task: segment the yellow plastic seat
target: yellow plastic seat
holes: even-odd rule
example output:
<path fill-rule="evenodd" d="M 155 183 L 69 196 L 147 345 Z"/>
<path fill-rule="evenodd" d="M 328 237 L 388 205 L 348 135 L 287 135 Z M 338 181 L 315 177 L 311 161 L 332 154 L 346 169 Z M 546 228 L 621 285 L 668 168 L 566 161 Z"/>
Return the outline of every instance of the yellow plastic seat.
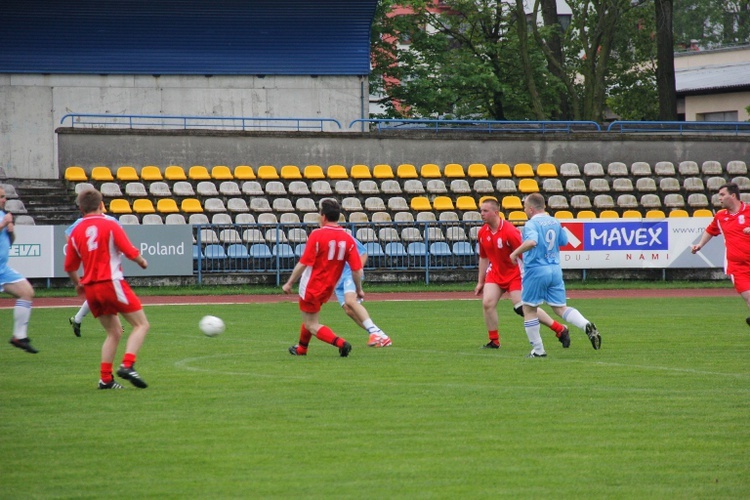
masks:
<path fill-rule="evenodd" d="M 600 220 L 601 219 L 617 219 L 619 218 L 619 214 L 614 210 L 603 210 L 599 215 Z"/>
<path fill-rule="evenodd" d="M 538 183 L 535 179 L 524 178 L 519 181 L 518 188 L 520 192 L 525 194 L 538 192 L 540 191 Z"/>
<path fill-rule="evenodd" d="M 195 165 L 190 168 L 188 172 L 188 178 L 195 181 L 210 180 L 212 179 L 208 170 L 205 166 Z"/>
<path fill-rule="evenodd" d="M 115 181 L 111 171 L 109 167 L 103 166 L 97 166 L 92 169 L 91 174 L 91 179 L 95 181 L 102 182 L 108 182 Z"/>
<path fill-rule="evenodd" d="M 403 179 L 418 179 L 419 177 L 416 168 L 413 164 L 400 164 L 397 168 L 396 174 L 398 178 Z"/>
<path fill-rule="evenodd" d="M 456 207 L 458 210 L 465 211 L 478 210 L 477 204 L 473 197 L 469 196 L 459 196 L 456 201 Z"/>
<path fill-rule="evenodd" d="M 622 215 L 622 218 L 635 219 L 641 219 L 643 216 L 640 211 L 630 209 L 632 210 L 625 210 Z"/>
<path fill-rule="evenodd" d="M 488 170 L 485 164 L 479 163 L 473 163 L 468 166 L 467 173 L 468 177 L 473 178 L 488 178 L 489 174 Z"/>
<path fill-rule="evenodd" d="M 233 180 L 234 177 L 231 171 L 227 166 L 222 165 L 218 165 L 213 167 L 210 174 L 212 179 L 217 180 Z"/>
<path fill-rule="evenodd" d="M 164 174 L 165 179 L 171 181 L 184 181 L 188 179 L 184 170 L 181 166 L 171 165 L 166 168 Z"/>
<path fill-rule="evenodd" d="M 706 217 L 713 218 L 714 214 L 708 209 L 696 209 L 693 213 L 692 217 Z"/>
<path fill-rule="evenodd" d="M 516 196 L 504 196 L 502 200 L 501 205 L 504 210 L 523 210 L 523 205 L 520 197 Z"/>
<path fill-rule="evenodd" d="M 353 179 L 371 179 L 372 175 L 368 166 L 362 164 L 352 165 L 350 172 L 350 177 Z"/>
<path fill-rule="evenodd" d="M 431 211 L 432 207 L 430 202 L 428 198 L 423 196 L 422 196 L 412 198 L 410 205 L 410 208 L 415 211 Z"/>
<path fill-rule="evenodd" d="M 374 166 L 372 174 L 375 179 L 393 179 L 395 176 L 393 170 L 391 166 L 387 164 L 379 164 Z"/>
<path fill-rule="evenodd" d="M 560 210 L 556 212 L 555 211 L 554 217 L 558 219 L 574 219 L 574 216 L 572 212 L 568 210 Z"/>
<path fill-rule="evenodd" d="M 537 166 L 536 176 L 541 177 L 558 177 L 558 173 L 556 168 L 554 164 L 550 163 L 542 163 Z"/>
<path fill-rule="evenodd" d="M 180 210 L 175 200 L 170 198 L 161 198 L 157 202 L 156 210 L 161 213 L 178 213 Z"/>
<path fill-rule="evenodd" d="M 444 211 L 454 210 L 454 204 L 451 198 L 447 196 L 437 196 L 433 201 L 433 210 Z"/>
<path fill-rule="evenodd" d="M 439 178 L 443 177 L 437 164 L 428 163 L 423 165 L 420 170 L 420 176 L 423 178 Z"/>
<path fill-rule="evenodd" d="M 513 210 L 508 215 L 508 221 L 515 225 L 521 225 L 525 224 L 528 220 L 528 216 L 524 211 L 520 210 Z"/>
<path fill-rule="evenodd" d="M 150 199 L 138 199 L 133 202 L 132 210 L 136 213 L 143 214 L 154 213 L 156 211 L 152 202 Z"/>
<path fill-rule="evenodd" d="M 163 176 L 159 167 L 155 166 L 145 166 L 141 169 L 141 173 L 140 175 L 142 180 L 150 182 L 161 181 L 163 180 Z"/>
<path fill-rule="evenodd" d="M 576 215 L 576 219 L 596 219 L 596 213 L 590 210 L 579 210 Z"/>
<path fill-rule="evenodd" d="M 519 163 L 514 166 L 513 171 L 513 175 L 516 177 L 533 177 L 534 175 L 533 169 L 531 165 L 527 163 Z"/>
<path fill-rule="evenodd" d="M 66 168 L 64 175 L 65 180 L 71 182 L 84 182 L 88 181 L 88 177 L 85 171 L 82 167 L 78 166 L 71 166 Z"/>
<path fill-rule="evenodd" d="M 258 167 L 257 173 L 257 177 L 261 180 L 279 180 L 280 178 L 275 166 L 270 165 L 263 165 Z"/>
<path fill-rule="evenodd" d="M 132 213 L 132 209 L 128 201 L 129 200 L 117 198 L 110 201 L 108 212 L 115 214 L 127 214 Z"/>
<path fill-rule="evenodd" d="M 181 211 L 187 213 L 203 213 L 203 208 L 199 200 L 195 198 L 187 198 L 181 201 Z"/>
<path fill-rule="evenodd" d="M 512 177 L 512 173 L 509 165 L 502 163 L 497 163 L 492 165 L 491 172 L 491 176 L 498 178 L 508 178 Z"/>
<path fill-rule="evenodd" d="M 122 166 L 117 169 L 116 176 L 117 180 L 126 182 L 135 181 L 139 181 L 140 177 L 134 167 L 130 166 Z"/>
<path fill-rule="evenodd" d="M 257 178 L 255 173 L 252 167 L 248 165 L 241 165 L 235 167 L 234 172 L 234 178 L 238 180 L 254 180 Z"/>
<path fill-rule="evenodd" d="M 669 212 L 669 217 L 672 218 L 685 218 L 689 217 L 689 213 L 686 210 L 682 209 L 674 209 Z"/>
<path fill-rule="evenodd" d="M 348 179 L 349 177 L 348 173 L 346 169 L 343 165 L 333 164 L 328 167 L 326 174 L 329 179 Z"/>
<path fill-rule="evenodd" d="M 662 210 L 658 209 L 651 209 L 646 212 L 645 217 L 647 219 L 662 219 L 666 217 L 664 212 Z"/>
<path fill-rule="evenodd" d="M 450 163 L 445 165 L 444 171 L 443 173 L 446 178 L 465 178 L 465 172 L 463 166 L 460 164 L 454 163 Z"/>
<path fill-rule="evenodd" d="M 499 203 L 499 201 L 496 196 L 491 195 L 487 195 L 481 197 L 478 203 L 478 205 L 481 205 L 484 201 L 489 200 L 494 200 L 494 201 Z"/>
<path fill-rule="evenodd" d="M 282 179 L 287 180 L 302 180 L 302 174 L 298 166 L 294 165 L 284 165 L 281 169 L 280 175 Z"/>
<path fill-rule="evenodd" d="M 307 165 L 304 169 L 303 174 L 304 178 L 310 180 L 321 180 L 325 179 L 325 175 L 321 166 L 317 165 Z"/>

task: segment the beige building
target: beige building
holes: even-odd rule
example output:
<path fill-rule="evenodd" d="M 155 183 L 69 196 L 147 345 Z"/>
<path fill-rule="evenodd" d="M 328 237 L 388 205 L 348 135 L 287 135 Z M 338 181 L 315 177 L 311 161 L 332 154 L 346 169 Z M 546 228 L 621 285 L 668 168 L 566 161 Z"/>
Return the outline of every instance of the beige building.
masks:
<path fill-rule="evenodd" d="M 750 46 L 743 46 L 701 51 L 699 50 L 675 54 L 675 69 L 678 115 L 686 121 L 749 121 L 750 117 L 746 108 L 750 105 Z"/>

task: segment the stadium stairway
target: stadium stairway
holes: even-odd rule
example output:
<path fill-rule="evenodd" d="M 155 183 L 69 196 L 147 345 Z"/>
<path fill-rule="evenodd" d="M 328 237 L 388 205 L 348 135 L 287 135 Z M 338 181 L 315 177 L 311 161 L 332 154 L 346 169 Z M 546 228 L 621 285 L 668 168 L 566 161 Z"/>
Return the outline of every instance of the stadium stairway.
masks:
<path fill-rule="evenodd" d="M 76 206 L 75 202 L 66 186 L 65 181 L 60 179 L 15 179 L 9 178 L 3 182 L 14 186 L 29 215 L 33 217 L 36 225 L 65 225 L 74 221 L 80 216 L 80 212 Z"/>

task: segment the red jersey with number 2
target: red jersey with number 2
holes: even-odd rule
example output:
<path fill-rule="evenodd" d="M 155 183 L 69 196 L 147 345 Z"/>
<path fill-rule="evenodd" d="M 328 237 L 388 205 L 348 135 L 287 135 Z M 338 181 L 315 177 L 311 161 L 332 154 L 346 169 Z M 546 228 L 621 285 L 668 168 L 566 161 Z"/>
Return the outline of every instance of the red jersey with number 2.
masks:
<path fill-rule="evenodd" d="M 521 234 L 516 227 L 501 218 L 498 230 L 493 233 L 488 224 L 483 225 L 478 232 L 479 256 L 488 259 L 490 264 L 487 274 L 493 276 L 491 281 L 502 285 L 511 283 L 516 279 L 520 279 L 520 268 L 510 260 L 510 255 L 522 242 Z"/>
<path fill-rule="evenodd" d="M 354 240 L 341 226 L 327 225 L 313 231 L 309 237 L 303 254 L 299 262 L 307 267 L 300 278 L 299 295 L 303 300 L 309 301 L 324 302 L 328 300 L 333 292 L 343 271 L 344 266 L 347 262 L 354 272 L 362 269 L 361 260 Z"/>

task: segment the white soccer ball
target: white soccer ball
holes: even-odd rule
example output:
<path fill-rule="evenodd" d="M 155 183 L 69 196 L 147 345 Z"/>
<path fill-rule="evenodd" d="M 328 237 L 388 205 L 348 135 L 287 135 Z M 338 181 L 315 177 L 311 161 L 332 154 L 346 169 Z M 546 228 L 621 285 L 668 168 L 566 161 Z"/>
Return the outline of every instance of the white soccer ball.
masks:
<path fill-rule="evenodd" d="M 225 329 L 225 325 L 222 319 L 215 316 L 207 315 L 202 318 L 199 323 L 199 327 L 202 332 L 207 336 L 212 337 L 216 336 L 222 333 Z"/>

